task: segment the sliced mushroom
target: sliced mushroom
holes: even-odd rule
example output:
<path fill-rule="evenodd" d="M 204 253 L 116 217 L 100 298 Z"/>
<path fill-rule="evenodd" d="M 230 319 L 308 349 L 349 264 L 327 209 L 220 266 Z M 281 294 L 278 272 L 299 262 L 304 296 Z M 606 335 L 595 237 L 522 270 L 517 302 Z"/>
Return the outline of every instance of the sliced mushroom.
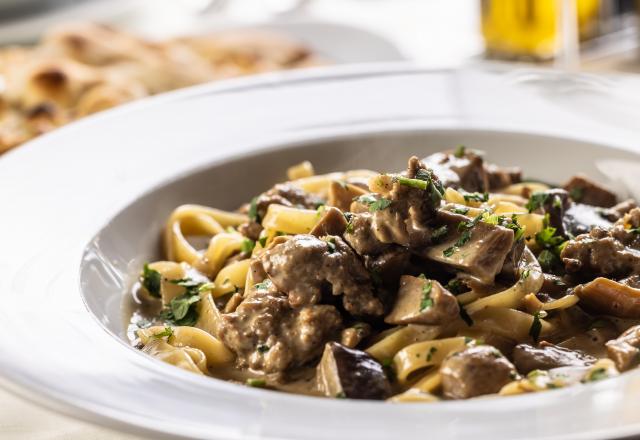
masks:
<path fill-rule="evenodd" d="M 365 352 L 348 348 L 336 342 L 330 342 L 325 345 L 325 349 L 317 371 L 316 379 L 319 390 L 329 397 L 378 400 L 386 399 L 391 393 L 390 384 L 381 365 Z"/>
<path fill-rule="evenodd" d="M 616 366 L 619 371 L 625 371 L 636 366 L 640 361 L 640 325 L 629 328 L 617 338 L 606 343 L 608 355 L 615 363 Z"/>
<path fill-rule="evenodd" d="M 588 233 L 593 227 L 599 227 L 605 229 L 609 229 L 614 225 L 602 215 L 602 208 L 596 207 L 590 205 L 578 203 L 573 203 L 570 208 L 566 210 L 562 221 L 563 227 L 566 232 L 576 236 L 580 234 Z"/>
<path fill-rule="evenodd" d="M 338 209 L 334 207 L 326 207 L 319 221 L 309 234 L 319 237 L 330 235 L 342 235 L 347 226 L 347 222 L 342 212 Z"/>
<path fill-rule="evenodd" d="M 367 190 L 353 184 L 335 181 L 333 181 L 330 186 L 327 203 L 329 205 L 337 208 L 343 211 L 349 211 L 352 201 L 356 198 L 369 192 Z"/>
<path fill-rule="evenodd" d="M 632 199 L 628 199 L 616 204 L 616 205 L 601 212 L 602 216 L 611 222 L 615 222 L 621 219 L 626 214 L 633 209 L 637 207 L 637 203 Z"/>
<path fill-rule="evenodd" d="M 440 370 L 442 381 L 443 392 L 445 396 L 454 399 L 464 399 L 499 392 L 502 387 L 517 377 L 516 369 L 502 353 L 494 347 L 486 345 L 479 345 L 451 355 L 442 363 Z"/>
<path fill-rule="evenodd" d="M 564 185 L 564 189 L 568 191 L 574 201 L 590 205 L 604 207 L 606 208 L 614 206 L 617 202 L 617 198 L 615 194 L 604 187 L 581 174 L 574 176 Z"/>
<path fill-rule="evenodd" d="M 476 277 L 484 284 L 491 284 L 496 276 L 501 270 L 507 256 L 511 252 L 514 242 L 514 234 L 513 230 L 500 226 L 480 222 L 471 229 L 471 235 L 468 241 L 460 247 L 456 247 L 459 237 L 455 236 L 440 244 L 431 247 L 426 253 L 427 258 L 455 268 Z"/>
<path fill-rule="evenodd" d="M 427 324 L 431 325 L 447 323 L 459 316 L 459 306 L 455 297 L 437 281 L 405 275 L 400 278 L 400 286 L 395 304 L 392 310 L 385 318 L 385 322 L 389 324 Z"/>
<path fill-rule="evenodd" d="M 572 366 L 586 366 L 595 363 L 596 359 L 581 352 L 561 347 L 546 342 L 542 342 L 536 347 L 526 344 L 520 344 L 515 347 L 513 353 L 513 361 L 519 372 L 523 374 L 526 374 L 534 370 L 548 370 L 554 368 Z"/>
<path fill-rule="evenodd" d="M 590 282 L 576 287 L 574 291 L 580 298 L 583 303 L 604 314 L 610 315 L 622 318 L 640 319 L 640 290 L 607 278 L 599 277 Z"/>

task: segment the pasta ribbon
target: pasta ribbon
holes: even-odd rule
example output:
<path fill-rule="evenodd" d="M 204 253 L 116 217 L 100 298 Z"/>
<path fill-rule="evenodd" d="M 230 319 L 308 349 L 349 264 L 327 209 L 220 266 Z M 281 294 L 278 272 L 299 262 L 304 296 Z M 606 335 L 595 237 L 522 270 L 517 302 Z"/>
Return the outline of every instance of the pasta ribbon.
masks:
<path fill-rule="evenodd" d="M 288 234 L 308 234 L 318 222 L 321 219 L 317 212 L 319 211 L 282 206 L 284 205 L 271 204 L 268 208 L 267 212 L 262 222 L 262 226 L 267 230 L 272 231 L 279 231 Z"/>
<path fill-rule="evenodd" d="M 234 360 L 234 355 L 222 342 L 210 334 L 196 327 L 179 326 L 172 328 L 172 333 L 167 338 L 167 343 L 172 346 L 178 348 L 193 348 L 201 351 L 206 356 L 206 364 L 208 368 L 228 364 Z M 139 330 L 138 335 L 142 343 L 146 345 L 151 341 L 157 340 L 159 335 L 166 331 L 165 327 L 155 326 L 147 329 Z"/>
<path fill-rule="evenodd" d="M 382 363 L 391 361 L 398 351 L 404 347 L 412 343 L 435 339 L 443 332 L 441 326 L 431 326 L 410 324 L 412 325 L 403 326 L 389 334 L 366 350 L 367 353 Z"/>
<path fill-rule="evenodd" d="M 527 194 L 531 194 L 535 192 L 541 192 L 549 190 L 550 188 L 549 186 L 543 183 L 537 182 L 522 182 L 518 183 L 512 184 L 501 190 L 502 193 L 519 196 L 528 197 Z"/>
<path fill-rule="evenodd" d="M 529 337 L 529 333 L 535 317 L 527 313 L 512 309 L 504 308 L 491 307 L 480 310 L 473 315 L 474 327 L 491 332 L 512 340 L 520 341 L 525 340 Z M 549 322 L 539 318 L 541 326 L 541 335 L 545 335 L 553 332 L 553 327 Z"/>
<path fill-rule="evenodd" d="M 160 273 L 161 277 L 160 293 L 163 305 L 169 304 L 172 299 L 184 293 L 185 289 L 184 287 L 173 283 L 171 281 L 185 278 L 187 273 L 188 267 L 185 263 L 177 263 L 169 261 L 160 261 L 149 264 L 149 268 L 154 270 Z"/>
<path fill-rule="evenodd" d="M 464 350 L 466 347 L 466 342 L 464 337 L 455 337 L 422 342 L 412 344 L 402 349 L 394 356 L 393 361 L 394 368 L 398 379 L 401 384 L 405 383 L 411 373 L 427 367 L 441 364 L 445 357 L 451 353 Z"/>
<path fill-rule="evenodd" d="M 203 271 L 211 278 L 215 278 L 229 257 L 241 250 L 244 238 L 241 234 L 233 232 L 224 232 L 216 235 L 212 238 L 202 260 Z"/>
<path fill-rule="evenodd" d="M 168 220 L 165 228 L 164 241 L 167 258 L 173 261 L 186 262 L 195 267 L 200 261 L 202 255 L 187 241 L 186 236 L 206 235 L 213 236 L 223 232 L 224 228 L 237 226 L 248 221 L 248 216 L 241 214 L 228 212 L 199 205 L 182 205 L 173 211 Z"/>
<path fill-rule="evenodd" d="M 245 287 L 247 276 L 251 262 L 250 258 L 243 260 L 237 261 L 226 266 L 219 272 L 214 281 L 214 287 L 211 292 L 214 298 L 222 296 L 226 294 L 234 292 Z"/>
<path fill-rule="evenodd" d="M 287 169 L 287 176 L 290 181 L 292 181 L 303 178 L 310 177 L 314 175 L 314 169 L 312 163 L 309 161 L 304 161 L 296 165 L 292 166 Z"/>
<path fill-rule="evenodd" d="M 188 371 L 201 375 L 207 372 L 205 355 L 202 351 L 192 348 L 178 348 L 171 345 L 161 339 L 157 339 L 151 341 L 143 347 L 142 351 L 162 361 Z"/>
<path fill-rule="evenodd" d="M 505 290 L 479 299 L 465 306 L 465 309 L 468 314 L 473 314 L 487 307 L 516 308 L 521 304 L 525 296 L 529 293 L 537 293 L 543 285 L 544 279 L 541 267 L 535 257 L 528 248 L 525 248 L 523 253 L 525 264 L 519 267 L 519 279 L 513 286 Z"/>
<path fill-rule="evenodd" d="M 326 198 L 329 192 L 329 189 L 333 181 L 345 181 L 351 178 L 355 178 L 360 177 L 366 179 L 379 175 L 378 173 L 370 170 L 352 170 L 345 172 L 336 172 L 322 175 L 318 175 L 299 179 L 294 181 L 295 184 L 305 191 L 319 195 Z"/>

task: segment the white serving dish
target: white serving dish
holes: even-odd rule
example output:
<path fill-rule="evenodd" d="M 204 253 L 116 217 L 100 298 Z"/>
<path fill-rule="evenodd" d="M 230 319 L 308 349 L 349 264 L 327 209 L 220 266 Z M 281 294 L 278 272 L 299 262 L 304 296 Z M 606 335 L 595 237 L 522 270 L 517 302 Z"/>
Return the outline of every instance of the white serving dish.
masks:
<path fill-rule="evenodd" d="M 123 295 L 141 263 L 156 254 L 160 228 L 168 212 L 179 203 L 202 203 L 230 209 L 281 178 L 287 166 L 303 159 L 312 159 L 320 172 L 353 167 L 400 169 L 409 154 L 423 154 L 461 143 L 488 151 L 489 158 L 505 165 L 522 164 L 527 175 L 555 181 L 580 170 L 604 180 L 597 163 L 619 161 L 633 168 L 640 160 L 632 132 L 585 120 L 552 103 L 536 89 L 510 85 L 509 76 L 478 71 L 425 70 L 407 65 L 385 65 L 374 67 L 321 69 L 268 75 L 195 88 L 149 99 L 85 119 L 27 144 L 0 159 L 0 274 L 0 374 L 3 386 L 59 412 L 127 431 L 192 438 L 334 439 L 338 438 L 537 439 L 621 437 L 640 433 L 640 414 L 635 410 L 640 392 L 640 371 L 590 385 L 525 396 L 427 404 L 394 405 L 385 403 L 312 398 L 249 388 L 190 374 L 150 358 L 126 345 L 122 309 Z M 637 83 L 621 81 L 610 86 L 632 89 Z"/>

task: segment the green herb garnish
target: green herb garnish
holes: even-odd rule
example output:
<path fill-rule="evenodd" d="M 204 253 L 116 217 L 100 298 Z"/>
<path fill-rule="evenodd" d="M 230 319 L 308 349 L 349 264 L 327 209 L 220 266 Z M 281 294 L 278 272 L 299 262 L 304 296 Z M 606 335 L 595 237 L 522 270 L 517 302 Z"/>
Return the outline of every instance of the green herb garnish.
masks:
<path fill-rule="evenodd" d="M 160 339 L 166 337 L 171 337 L 173 334 L 173 329 L 170 327 L 165 327 L 163 331 L 156 333 L 152 335 L 153 338 Z"/>
<path fill-rule="evenodd" d="M 267 345 L 265 344 L 261 344 L 257 346 L 257 351 L 260 353 L 264 353 L 270 350 L 270 347 Z"/>
<path fill-rule="evenodd" d="M 251 254 L 251 253 L 255 247 L 256 243 L 256 242 L 248 238 L 244 238 L 241 244 L 241 251 L 242 253 Z"/>
<path fill-rule="evenodd" d="M 335 396 L 336 398 L 341 399 L 346 399 L 346 395 L 344 391 L 340 391 L 342 392 L 338 392 Z"/>
<path fill-rule="evenodd" d="M 148 264 L 144 264 L 143 271 L 141 277 L 141 282 L 143 286 L 152 297 L 160 298 L 161 294 L 161 287 L 162 277 L 159 271 L 150 268 Z"/>
<path fill-rule="evenodd" d="M 209 282 L 198 282 L 190 278 L 184 278 L 182 279 L 170 280 L 171 283 L 185 288 L 185 293 L 174 298 L 170 301 L 168 306 L 161 310 L 160 317 L 166 321 L 175 325 L 182 326 L 194 326 L 198 319 L 197 304 L 201 300 L 200 293 L 208 291 L 214 288 L 214 284 Z"/>
<path fill-rule="evenodd" d="M 486 192 L 482 193 L 474 192 L 472 193 L 467 193 L 463 194 L 464 200 L 467 201 L 474 201 L 482 203 L 483 202 L 487 202 L 489 198 L 489 194 Z"/>
<path fill-rule="evenodd" d="M 463 305 L 459 303 L 460 315 L 461 318 L 469 327 L 473 326 L 474 322 L 467 312 Z"/>
<path fill-rule="evenodd" d="M 423 190 L 425 190 L 428 188 L 429 184 L 427 181 L 416 179 L 407 178 L 402 176 L 397 176 L 395 179 L 402 185 L 411 187 Z"/>
<path fill-rule="evenodd" d="M 262 388 L 266 386 L 266 380 L 262 379 L 254 378 L 250 378 L 246 380 L 246 384 L 249 386 L 253 387 Z"/>
<path fill-rule="evenodd" d="M 465 215 L 469 212 L 470 209 L 467 207 L 457 207 L 452 210 L 453 213 Z"/>
<path fill-rule="evenodd" d="M 583 382 L 592 382 L 597 381 L 608 378 L 608 374 L 605 368 L 596 368 L 587 375 L 582 381 Z"/>
<path fill-rule="evenodd" d="M 543 192 L 534 192 L 530 197 L 525 207 L 528 211 L 530 213 L 542 207 L 546 202 L 550 194 Z"/>
<path fill-rule="evenodd" d="M 571 189 L 569 193 L 571 198 L 575 201 L 578 202 L 583 198 L 584 193 L 584 189 L 581 187 L 575 187 Z"/>
<path fill-rule="evenodd" d="M 250 221 L 255 222 L 259 222 L 259 220 L 257 210 L 257 197 L 255 197 L 251 200 L 248 212 L 248 216 Z"/>
<path fill-rule="evenodd" d="M 435 347 L 431 347 L 428 352 L 426 356 L 427 363 L 428 361 L 429 363 L 432 359 L 433 355 L 437 352 L 437 348 Z"/>
<path fill-rule="evenodd" d="M 371 194 L 367 194 L 360 196 L 356 199 L 358 202 L 368 206 L 369 211 L 372 212 L 383 210 L 387 208 L 391 204 L 391 200 L 387 199 L 384 197 L 377 198 Z"/>
<path fill-rule="evenodd" d="M 531 269 L 527 268 L 528 269 L 523 270 L 521 274 L 521 278 L 522 280 L 526 280 L 529 277 Z"/>
<path fill-rule="evenodd" d="M 452 294 L 457 295 L 466 291 L 463 283 L 460 279 L 454 278 L 447 283 L 446 287 Z"/>
<path fill-rule="evenodd" d="M 547 317 L 547 313 L 544 311 L 539 311 L 534 314 L 532 323 L 529 332 L 529 334 L 535 342 L 538 342 L 539 338 L 542 329 L 542 325 L 541 318 Z"/>
<path fill-rule="evenodd" d="M 457 158 L 461 158 L 464 157 L 466 151 L 466 147 L 463 145 L 458 145 L 455 150 L 454 152 L 454 156 Z"/>
<path fill-rule="evenodd" d="M 255 284 L 254 287 L 255 289 L 260 290 L 269 290 L 273 284 L 271 280 L 269 279 L 265 279 L 263 282 Z"/>
<path fill-rule="evenodd" d="M 420 304 L 420 311 L 424 311 L 424 310 L 433 306 L 433 300 L 431 297 L 431 293 L 433 284 L 432 280 L 427 280 L 425 284 L 423 285 L 422 290 L 422 298 Z"/>
<path fill-rule="evenodd" d="M 448 231 L 448 227 L 446 224 L 435 229 L 432 234 L 432 240 L 434 243 L 438 243 L 440 241 L 447 235 Z"/>

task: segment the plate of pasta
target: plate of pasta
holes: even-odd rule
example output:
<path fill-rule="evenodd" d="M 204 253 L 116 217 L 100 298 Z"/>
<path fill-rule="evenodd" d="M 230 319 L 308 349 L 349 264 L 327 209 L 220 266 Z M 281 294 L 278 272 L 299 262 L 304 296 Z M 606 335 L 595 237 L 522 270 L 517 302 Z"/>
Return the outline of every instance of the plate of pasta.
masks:
<path fill-rule="evenodd" d="M 423 437 L 427 431 L 434 438 L 603 438 L 638 434 L 640 420 L 633 410 L 640 384 L 637 368 L 640 357 L 640 214 L 635 183 L 640 155 L 627 145 L 606 143 L 595 133 L 572 134 L 566 129 L 576 122 L 549 108 L 545 123 L 505 126 L 501 115 L 443 106 L 462 84 L 470 95 L 496 91 L 500 76 L 476 71 L 426 71 L 405 65 L 290 73 L 191 89 L 108 112 L 47 135 L 0 160 L 0 177 L 21 183 L 13 201 L 20 209 L 6 215 L 7 228 L 35 231 L 27 236 L 5 234 L 13 258 L 0 260 L 9 275 L 1 294 L 6 305 L 0 327 L 9 326 L 22 337 L 1 342 L 3 385 L 59 411 L 130 431 L 194 438 L 248 438 Z M 75 159 L 67 174 L 51 179 L 46 151 Z M 301 101 L 319 102 L 342 102 L 338 116 L 286 105 Z M 245 120 L 230 121 L 212 134 L 206 121 L 243 108 Z M 417 86 L 436 92 L 430 113 L 410 98 Z M 269 118 L 259 109 L 277 93 L 282 118 Z M 528 91 L 498 92 L 504 101 L 520 102 Z M 20 177 L 27 165 L 43 172 L 34 182 Z M 52 212 L 51 226 L 40 230 L 38 212 Z M 358 100 L 374 90 L 389 90 L 380 101 Z M 31 312 L 28 320 L 16 316 L 18 304 Z M 571 161 L 548 161 L 562 149 Z M 551 118 L 566 131 L 549 132 Z M 91 154 L 81 148 L 89 141 L 96 143 Z M 50 196 L 41 195 L 46 180 Z M 36 352 L 44 362 L 30 361 Z"/>

